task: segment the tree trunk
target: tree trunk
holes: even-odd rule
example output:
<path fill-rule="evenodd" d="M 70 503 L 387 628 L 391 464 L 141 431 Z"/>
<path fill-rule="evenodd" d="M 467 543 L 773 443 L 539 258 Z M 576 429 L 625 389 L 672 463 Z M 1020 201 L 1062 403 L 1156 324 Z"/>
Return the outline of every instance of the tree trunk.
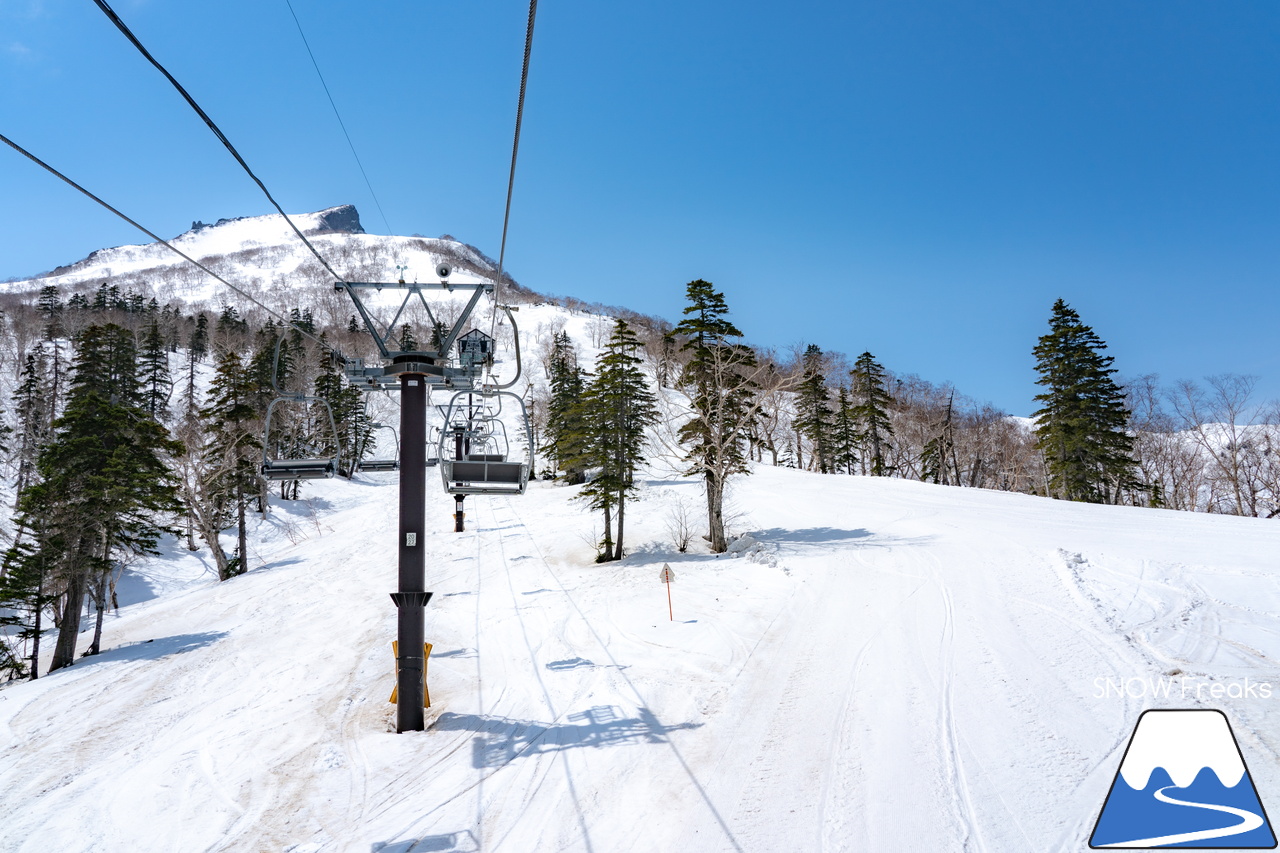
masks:
<path fill-rule="evenodd" d="M 81 572 L 74 569 L 68 581 L 58 638 L 56 642 L 54 655 L 49 672 L 71 665 L 75 662 L 75 652 L 82 614 L 86 583 L 86 576 Z"/>
<path fill-rule="evenodd" d="M 238 537 L 237 554 L 239 561 L 237 567 L 236 574 L 244 574 L 247 570 L 247 548 L 245 502 L 243 490 L 238 488 L 237 492 L 238 528 Z"/>
<path fill-rule="evenodd" d="M 597 560 L 600 562 L 609 561 L 612 557 L 612 550 L 611 513 L 609 507 L 605 505 L 604 512 L 604 536 L 602 544 L 604 545 L 603 554 L 604 560 Z"/>
<path fill-rule="evenodd" d="M 191 507 L 191 517 L 199 531 L 201 539 L 208 545 L 215 561 L 218 577 L 220 581 L 227 579 L 228 559 L 220 543 L 220 531 L 215 525 L 213 508 L 207 504 L 201 505 L 193 503 Z M 198 505 L 203 508 L 197 510 Z"/>
<path fill-rule="evenodd" d="M 714 474 L 708 472 L 705 482 L 708 505 L 709 537 L 711 552 L 716 553 L 724 553 L 727 549 L 727 544 L 724 527 L 723 514 L 723 487 Z"/>
<path fill-rule="evenodd" d="M 96 589 L 92 595 L 97 609 L 93 639 L 87 654 L 95 655 L 100 653 L 100 649 L 104 615 L 107 605 L 107 574 L 102 574 L 95 585 Z"/>
<path fill-rule="evenodd" d="M 619 492 L 617 516 L 617 537 L 615 547 L 615 552 L 612 559 L 621 560 L 623 556 L 624 521 L 625 515 L 625 489 Z"/>
<path fill-rule="evenodd" d="M 34 614 L 33 639 L 30 673 L 30 680 L 36 680 L 38 676 L 39 652 L 42 627 L 42 621 L 44 590 L 44 569 L 40 573 L 37 585 L 36 605 Z"/>

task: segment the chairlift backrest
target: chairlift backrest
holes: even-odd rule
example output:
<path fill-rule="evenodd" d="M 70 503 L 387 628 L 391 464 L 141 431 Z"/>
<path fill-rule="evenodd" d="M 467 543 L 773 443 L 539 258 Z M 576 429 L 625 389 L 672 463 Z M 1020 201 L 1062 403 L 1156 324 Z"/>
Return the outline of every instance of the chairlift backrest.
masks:
<path fill-rule="evenodd" d="M 271 383 L 276 396 L 269 404 L 266 412 L 262 445 L 263 449 L 263 462 L 260 470 L 265 479 L 272 481 L 331 478 L 338 472 L 340 460 L 340 442 L 331 404 L 324 398 L 283 391 L 278 384 L 279 357 L 283 340 L 283 335 L 276 342 Z M 333 455 L 329 457 L 315 457 L 299 458 L 277 455 L 273 457 L 271 450 L 271 428 L 276 407 L 281 403 L 318 404 L 324 408 L 329 426 L 329 434 L 333 442 Z"/>
<path fill-rule="evenodd" d="M 380 423 L 372 423 L 374 430 L 386 430 L 390 431 L 394 441 L 395 451 L 393 456 L 370 459 L 361 459 L 357 461 L 356 470 L 364 472 L 379 472 L 394 471 L 399 469 L 399 436 L 397 431 L 389 425 Z"/>
<path fill-rule="evenodd" d="M 438 443 L 439 466 L 445 491 L 454 495 L 483 494 L 522 494 L 526 489 L 533 456 L 532 430 L 523 401 L 515 393 L 490 389 L 478 392 L 459 392 L 454 395 L 445 412 L 445 420 Z M 523 452 L 514 451 L 509 440 L 505 423 L 501 418 L 503 397 L 513 399 L 523 426 Z"/>

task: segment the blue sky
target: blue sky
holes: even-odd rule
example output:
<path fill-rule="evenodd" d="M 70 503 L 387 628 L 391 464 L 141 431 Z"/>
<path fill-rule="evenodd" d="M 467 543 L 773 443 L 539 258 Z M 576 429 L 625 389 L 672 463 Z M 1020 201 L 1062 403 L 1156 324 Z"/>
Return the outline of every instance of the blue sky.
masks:
<path fill-rule="evenodd" d="M 704 277 L 724 290 L 738 326 L 757 344 L 784 348 L 808 341 L 852 356 L 869 349 L 891 370 L 954 383 L 961 392 L 1024 416 L 1034 409 L 1033 346 L 1057 297 L 1065 298 L 1106 341 L 1122 374 L 1159 373 L 1167 381 L 1224 372 L 1259 374 L 1261 396 L 1280 397 L 1280 287 L 1280 6 L 1273 2 L 871 2 L 656 0 L 634 4 L 545 0 L 540 5 L 508 254 L 508 269 L 528 287 L 678 319 L 687 281 Z M 360 4 L 292 0 L 394 233 L 451 234 L 497 255 L 527 5 L 521 0 Z M 175 235 L 199 220 L 270 212 L 267 202 L 189 110 L 88 0 L 0 0 L 0 121 L 3 131 L 161 234 Z M 289 211 L 356 203 L 368 231 L 387 231 L 329 108 L 284 0 L 206 3 L 116 0 L 115 9 L 214 117 Z M 139 236 L 10 152 L 0 150 L 0 278 L 33 274 Z"/>

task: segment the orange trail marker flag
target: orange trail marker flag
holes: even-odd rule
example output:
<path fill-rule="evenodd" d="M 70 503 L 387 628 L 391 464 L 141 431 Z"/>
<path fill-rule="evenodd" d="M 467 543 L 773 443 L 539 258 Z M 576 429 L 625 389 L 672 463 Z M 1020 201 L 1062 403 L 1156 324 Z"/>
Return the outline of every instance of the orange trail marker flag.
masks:
<path fill-rule="evenodd" d="M 673 622 L 673 613 L 671 599 L 670 585 L 674 579 L 674 574 L 669 565 L 664 563 L 663 569 L 660 574 L 660 579 L 667 587 L 669 606 L 669 619 Z"/>

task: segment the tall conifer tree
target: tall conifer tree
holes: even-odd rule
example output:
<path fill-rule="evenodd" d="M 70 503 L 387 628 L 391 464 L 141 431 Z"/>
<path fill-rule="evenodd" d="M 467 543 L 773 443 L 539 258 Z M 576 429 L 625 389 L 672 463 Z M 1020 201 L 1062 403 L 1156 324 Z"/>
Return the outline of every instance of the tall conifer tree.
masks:
<path fill-rule="evenodd" d="M 865 461 L 869 463 L 869 473 L 873 476 L 883 476 L 891 472 L 884 457 L 889 438 L 894 434 L 888 411 L 892 399 L 886 388 L 886 374 L 884 369 L 874 358 L 870 352 L 864 352 L 857 359 L 851 373 L 853 398 L 855 402 L 854 411 L 859 423 Z"/>
<path fill-rule="evenodd" d="M 1114 502 L 1124 489 L 1134 487 L 1133 439 L 1126 431 L 1128 415 L 1122 388 L 1112 379 L 1114 358 L 1101 354 L 1106 345 L 1061 298 L 1053 304 L 1049 333 L 1041 337 L 1033 352 L 1044 392 L 1034 397 L 1043 406 L 1035 413 L 1037 442 L 1048 467 L 1050 492 L 1058 498 L 1089 502 Z"/>
<path fill-rule="evenodd" d="M 210 504 L 209 515 L 203 523 L 201 532 L 213 551 L 218 562 L 220 581 L 247 571 L 246 503 L 260 490 L 261 441 L 259 432 L 261 423 L 254 405 L 256 388 L 239 357 L 231 350 L 222 350 L 218 354 L 214 378 L 211 384 L 208 404 L 201 414 L 206 424 L 207 440 L 204 450 L 206 470 L 200 492 Z M 232 515 L 238 528 L 236 557 L 228 561 L 223 555 L 216 535 Z"/>
<path fill-rule="evenodd" d="M 850 397 L 848 389 L 842 385 L 837 392 L 837 405 L 832 417 L 832 441 L 833 471 L 852 475 L 858 462 L 858 450 L 861 440 L 855 407 Z"/>
<path fill-rule="evenodd" d="M 680 429 L 680 437 L 689 449 L 685 459 L 691 463 L 688 473 L 702 475 L 707 501 L 710 548 L 717 554 L 727 549 L 723 512 L 724 492 L 730 475 L 748 473 L 746 444 L 758 407 L 757 361 L 753 350 L 741 342 L 742 334 L 726 316 L 728 309 L 723 293 L 716 291 L 710 282 L 700 279 L 689 283 L 685 292 L 689 303 L 683 311 L 684 317 L 673 332 L 688 337 L 682 349 L 690 354 L 681 374 L 681 387 L 689 397 L 694 416 Z"/>
<path fill-rule="evenodd" d="M 168 349 L 157 318 L 153 315 L 146 329 L 139 354 L 138 371 L 141 388 L 141 406 L 154 421 L 163 422 L 168 416 L 168 404 L 172 393 L 173 385 L 168 366 Z"/>
<path fill-rule="evenodd" d="M 129 554 L 151 554 L 163 530 L 159 518 L 178 509 L 175 497 L 176 486 L 166 460 L 181 449 L 139 405 L 141 396 L 135 369 L 135 352 L 132 335 L 117 325 L 88 326 L 79 336 L 68 406 L 55 423 L 53 438 L 40 455 L 37 468 L 42 481 L 26 489 L 18 507 L 25 516 L 43 515 L 52 533 L 43 546 L 56 548 L 57 569 L 64 585 L 62 615 L 52 669 L 73 664 L 84 596 L 91 593 L 98 604 L 98 618 L 90 653 L 96 653 L 100 646 L 102 614 L 108 602 L 108 583 L 116 558 Z"/>
<path fill-rule="evenodd" d="M 585 475 L 583 458 L 586 452 L 586 429 L 583 420 L 583 400 L 586 386 L 585 373 L 578 364 L 575 350 L 568 334 L 562 331 L 554 334 L 552 351 L 548 360 L 548 379 L 550 387 L 550 396 L 547 403 L 542 452 L 554 462 L 563 479 L 571 485 L 583 482 Z"/>
<path fill-rule="evenodd" d="M 796 393 L 797 416 L 794 422 L 795 430 L 810 440 L 813 451 L 812 458 L 813 466 L 822 473 L 830 471 L 832 460 L 831 438 L 832 416 L 828 403 L 828 392 L 822 370 L 823 352 L 817 345 L 809 344 L 802 358 L 802 378 Z"/>
<path fill-rule="evenodd" d="M 635 473 L 644 460 L 645 430 L 658 420 L 656 401 L 640 368 L 643 360 L 636 355 L 641 343 L 625 320 L 618 319 L 613 332 L 597 362 L 595 379 L 587 390 L 583 404 L 587 434 L 588 458 L 592 467 L 599 470 L 594 477 L 581 491 L 592 507 L 603 512 L 605 522 L 600 561 L 622 559 L 627 501 L 635 492 Z M 612 539 L 611 518 L 615 512 L 617 521 L 617 540 Z"/>

